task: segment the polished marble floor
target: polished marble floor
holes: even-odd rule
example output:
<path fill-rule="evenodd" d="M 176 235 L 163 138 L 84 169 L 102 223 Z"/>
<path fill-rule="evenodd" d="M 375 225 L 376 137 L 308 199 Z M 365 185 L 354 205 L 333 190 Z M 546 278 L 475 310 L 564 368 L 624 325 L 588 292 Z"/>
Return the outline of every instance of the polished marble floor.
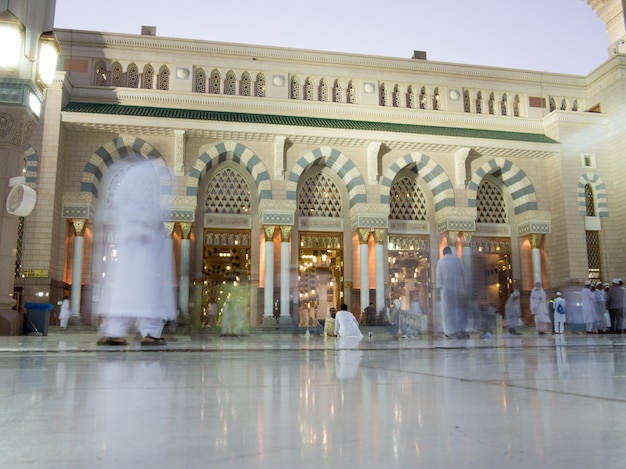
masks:
<path fill-rule="evenodd" d="M 96 347 L 96 333 L 53 330 L 45 337 L 0 337 L 0 468 L 299 468 L 536 468 L 622 468 L 626 463 L 626 335 L 538 336 L 527 330 L 523 336 L 488 339 L 446 340 L 427 337 L 399 338 L 376 332 L 359 343 L 346 343 L 313 335 L 275 333 L 253 334 L 244 338 L 209 337 L 199 341 L 182 334 L 169 334 L 167 346 L 143 347 L 133 340 L 127 347 Z"/>

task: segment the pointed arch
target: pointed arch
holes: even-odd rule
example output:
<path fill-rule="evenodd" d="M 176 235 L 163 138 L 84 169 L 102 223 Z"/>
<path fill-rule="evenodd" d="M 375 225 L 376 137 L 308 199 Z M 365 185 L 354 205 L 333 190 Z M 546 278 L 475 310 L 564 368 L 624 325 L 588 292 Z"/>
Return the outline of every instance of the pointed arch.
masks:
<path fill-rule="evenodd" d="M 157 86 L 157 90 L 169 90 L 170 84 L 170 70 L 166 65 L 162 65 L 159 70 Z"/>
<path fill-rule="evenodd" d="M 608 216 L 608 204 L 606 186 L 603 180 L 597 174 L 591 173 L 585 173 L 579 179 L 577 187 L 577 194 L 579 214 L 582 216 L 586 216 L 585 185 L 589 184 L 593 191 L 595 199 L 596 209 L 597 216 L 603 217 Z"/>
<path fill-rule="evenodd" d="M 504 186 L 508 191 L 513 202 L 514 214 L 518 215 L 529 210 L 537 210 L 537 202 L 535 190 L 530 180 L 523 170 L 508 160 L 501 158 L 496 158 L 486 162 L 482 166 L 477 169 L 468 185 L 468 207 L 476 207 L 476 202 L 479 185 L 485 176 L 497 170 L 500 170 L 502 181 Z"/>
<path fill-rule="evenodd" d="M 138 88 L 139 84 L 139 70 L 137 65 L 133 62 L 128 65 L 127 70 L 127 82 L 126 86 L 130 88 Z"/>
<path fill-rule="evenodd" d="M 391 187 L 394 180 L 400 171 L 404 168 L 409 165 L 415 164 L 418 174 L 426 183 L 431 192 L 436 212 L 446 207 L 451 207 L 455 206 L 455 201 L 452 183 L 441 166 L 424 154 L 418 153 L 409 153 L 393 162 L 383 176 L 381 183 L 380 196 L 380 203 L 385 204 L 389 204 Z"/>
<path fill-rule="evenodd" d="M 287 200 L 297 200 L 297 188 L 300 177 L 305 170 L 310 166 L 314 164 L 323 164 L 334 171 L 343 181 L 348 191 L 351 207 L 358 203 L 365 203 L 366 199 L 365 182 L 356 165 L 345 155 L 338 150 L 328 147 L 321 147 L 313 150 L 299 158 L 288 176 L 286 190 L 286 196 Z"/>
<path fill-rule="evenodd" d="M 231 141 L 227 141 L 215 145 L 202 153 L 194 163 L 187 178 L 186 195 L 196 197 L 198 193 L 198 189 L 200 181 L 209 169 L 223 161 L 230 160 L 244 167 L 252 177 L 256 184 L 259 200 L 272 200 L 271 180 L 268 171 L 258 155 L 244 145 Z"/>
<path fill-rule="evenodd" d="M 123 81 L 123 75 L 124 77 L 123 69 L 121 65 L 118 61 L 114 61 L 111 67 L 111 86 L 116 87 L 120 87 L 124 86 Z"/>
<path fill-rule="evenodd" d="M 171 194 L 171 176 L 168 168 L 160 154 L 153 146 L 141 139 L 134 137 L 124 136 L 112 140 L 102 146 L 92 154 L 83 171 L 81 186 L 81 192 L 91 193 L 96 200 L 100 190 L 102 179 L 107 169 L 117 161 L 130 156 L 138 155 L 146 159 L 154 159 L 155 166 L 161 181 L 161 195 L 167 195 Z"/>
<path fill-rule="evenodd" d="M 145 64 L 142 75 L 142 89 L 154 89 L 154 68 L 149 64 Z"/>

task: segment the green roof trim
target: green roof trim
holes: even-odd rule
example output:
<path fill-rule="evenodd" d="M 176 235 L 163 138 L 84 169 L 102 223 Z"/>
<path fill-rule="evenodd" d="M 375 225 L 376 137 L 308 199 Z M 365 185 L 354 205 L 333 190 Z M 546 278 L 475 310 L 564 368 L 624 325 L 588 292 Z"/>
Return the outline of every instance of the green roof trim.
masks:
<path fill-rule="evenodd" d="M 205 110 L 195 110 L 109 104 L 70 102 L 62 111 L 68 112 L 160 118 L 198 120 L 258 124 L 282 125 L 307 127 L 390 132 L 472 138 L 495 139 L 502 140 L 554 144 L 558 142 L 542 134 L 463 128 L 391 123 L 387 122 L 372 122 L 342 119 L 302 117 L 249 113 L 225 112 Z"/>

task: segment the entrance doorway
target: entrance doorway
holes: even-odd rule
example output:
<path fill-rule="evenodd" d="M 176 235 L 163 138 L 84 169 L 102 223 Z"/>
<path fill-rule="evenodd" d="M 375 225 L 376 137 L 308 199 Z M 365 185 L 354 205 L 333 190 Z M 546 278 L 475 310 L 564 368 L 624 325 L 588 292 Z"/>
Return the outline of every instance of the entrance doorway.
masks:
<path fill-rule="evenodd" d="M 345 302 L 344 297 L 342 233 L 301 233 L 300 237 L 298 257 L 299 261 L 298 284 L 299 306 L 299 319 L 298 323 L 300 327 L 318 325 L 317 321 L 326 317 L 329 308 L 333 306 L 339 310 L 341 303 Z"/>
<path fill-rule="evenodd" d="M 411 236 L 389 235 L 388 247 L 389 265 L 389 292 L 391 303 L 396 299 L 400 300 L 402 310 L 413 312 L 417 314 L 427 314 L 432 321 L 432 296 L 430 286 L 429 240 L 427 236 Z"/>
<path fill-rule="evenodd" d="M 504 308 L 506 301 L 513 289 L 510 239 L 479 237 L 474 237 L 472 241 L 472 261 L 471 290 L 475 293 L 479 302 L 494 305 L 499 313 L 504 314 Z"/>
<path fill-rule="evenodd" d="M 203 293 L 202 300 L 203 326 L 220 326 L 224 304 L 233 290 L 233 288 L 237 288 L 245 315 L 249 319 L 250 303 L 249 281 L 250 277 L 250 230 L 230 230 L 204 229 L 203 262 Z"/>

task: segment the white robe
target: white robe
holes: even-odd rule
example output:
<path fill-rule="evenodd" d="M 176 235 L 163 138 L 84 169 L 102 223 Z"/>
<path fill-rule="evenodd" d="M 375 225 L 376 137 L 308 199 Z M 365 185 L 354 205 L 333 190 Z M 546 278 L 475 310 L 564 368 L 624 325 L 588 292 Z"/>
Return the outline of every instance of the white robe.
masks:
<path fill-rule="evenodd" d="M 335 335 L 339 337 L 348 337 L 357 338 L 361 339 L 363 337 L 356 319 L 352 313 L 348 311 L 341 310 L 336 313 L 335 322 Z"/>
<path fill-rule="evenodd" d="M 116 241 L 117 257 L 107 277 L 103 293 L 102 315 L 111 318 L 139 318 L 165 321 L 177 318 L 172 281 L 171 254 L 166 252 L 166 241 L 161 212 L 159 178 L 150 160 L 133 164 L 122 177 L 116 190 L 111 209 L 116 220 Z M 117 336 L 124 331 L 118 331 Z"/>
<path fill-rule="evenodd" d="M 590 324 L 594 323 L 596 315 L 596 301 L 594 293 L 587 286 L 581 291 L 582 305 L 582 309 L 583 323 Z"/>
<path fill-rule="evenodd" d="M 450 335 L 465 329 L 463 317 L 464 313 L 464 267 L 462 261 L 457 257 L 451 254 L 446 254 L 438 261 L 436 271 L 436 286 L 440 291 L 442 318 L 444 334 Z"/>
<path fill-rule="evenodd" d="M 547 297 L 544 290 L 540 288 L 535 287 L 531 292 L 530 298 L 530 302 L 531 312 L 533 314 L 538 331 L 539 329 L 539 323 L 551 323 L 548 306 L 548 302 Z"/>

